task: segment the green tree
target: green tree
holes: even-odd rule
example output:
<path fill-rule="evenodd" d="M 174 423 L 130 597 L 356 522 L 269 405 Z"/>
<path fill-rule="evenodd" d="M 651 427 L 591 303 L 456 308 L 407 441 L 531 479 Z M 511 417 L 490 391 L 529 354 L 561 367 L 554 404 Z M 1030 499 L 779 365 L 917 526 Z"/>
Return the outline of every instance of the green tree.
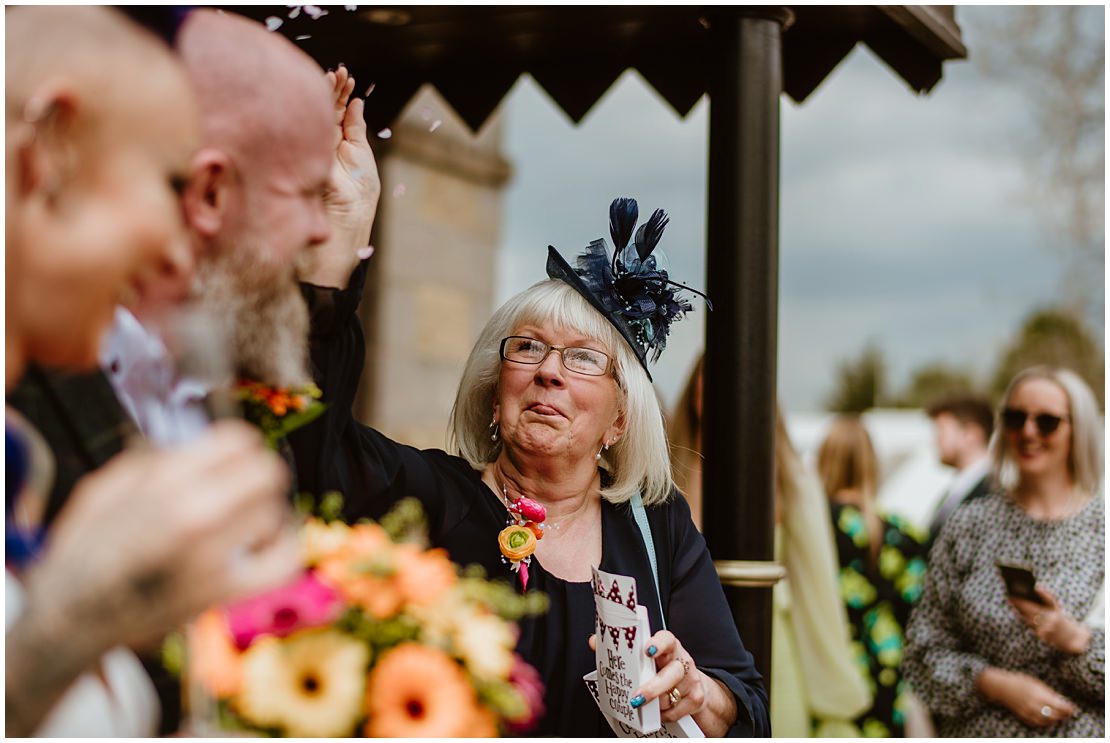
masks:
<path fill-rule="evenodd" d="M 881 403 L 885 394 L 886 371 L 885 363 L 880 350 L 872 343 L 868 343 L 857 358 L 841 362 L 838 367 L 836 384 L 831 394 L 826 400 L 826 406 L 830 411 L 838 413 L 860 413 Z"/>
<path fill-rule="evenodd" d="M 992 379 L 991 393 L 1000 398 L 1013 376 L 1025 368 L 1044 364 L 1069 368 L 1077 373 L 1090 385 L 1100 404 L 1104 405 L 1104 352 L 1092 333 L 1074 313 L 1056 308 L 1043 308 L 1033 312 L 1027 319 L 1015 339 L 1004 351 Z"/>
<path fill-rule="evenodd" d="M 951 366 L 943 362 L 931 362 L 917 369 L 913 372 L 910 380 L 903 392 L 894 399 L 895 407 L 922 408 L 931 401 L 946 394 L 970 392 L 977 392 L 978 388 L 969 372 Z"/>

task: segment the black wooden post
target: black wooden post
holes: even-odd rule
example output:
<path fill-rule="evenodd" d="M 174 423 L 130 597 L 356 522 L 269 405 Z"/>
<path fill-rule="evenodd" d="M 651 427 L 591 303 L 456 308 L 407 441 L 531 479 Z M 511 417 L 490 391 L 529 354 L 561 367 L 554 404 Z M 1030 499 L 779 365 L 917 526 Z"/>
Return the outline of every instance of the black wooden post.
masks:
<path fill-rule="evenodd" d="M 771 588 L 781 571 L 773 564 L 774 421 L 776 388 L 780 120 L 779 101 L 782 88 L 781 34 L 792 17 L 786 8 L 725 8 L 710 18 L 715 54 L 710 99 L 707 286 L 715 309 L 707 315 L 705 385 L 703 529 L 743 641 L 754 656 L 758 670 L 770 681 Z"/>

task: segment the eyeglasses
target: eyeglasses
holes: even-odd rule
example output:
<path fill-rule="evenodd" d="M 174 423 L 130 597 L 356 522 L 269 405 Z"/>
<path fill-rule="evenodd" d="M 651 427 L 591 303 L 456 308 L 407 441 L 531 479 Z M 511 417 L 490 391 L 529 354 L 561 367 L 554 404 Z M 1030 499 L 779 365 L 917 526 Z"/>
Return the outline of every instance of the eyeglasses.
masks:
<path fill-rule="evenodd" d="M 558 351 L 563 366 L 570 371 L 589 376 L 602 376 L 608 373 L 612 367 L 613 361 L 606 353 L 585 347 L 566 347 L 554 346 L 530 337 L 511 336 L 503 339 L 500 348 L 500 355 L 503 360 L 524 364 L 537 365 L 543 362 L 552 351 Z"/>
<path fill-rule="evenodd" d="M 1034 424 L 1041 436 L 1047 437 L 1056 431 L 1062 421 L 1070 420 L 1067 416 L 1059 416 L 1047 413 L 1041 413 L 1033 416 Z M 1002 424 L 1007 430 L 1015 432 L 1021 431 L 1030 415 L 1027 411 L 1015 408 L 1004 408 L 1001 415 Z"/>

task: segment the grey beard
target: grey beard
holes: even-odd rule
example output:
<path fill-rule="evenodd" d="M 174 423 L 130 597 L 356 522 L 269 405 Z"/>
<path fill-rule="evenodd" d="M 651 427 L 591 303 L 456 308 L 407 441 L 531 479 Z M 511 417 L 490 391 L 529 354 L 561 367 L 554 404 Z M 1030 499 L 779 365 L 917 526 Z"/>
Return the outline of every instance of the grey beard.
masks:
<path fill-rule="evenodd" d="M 247 265 L 248 261 L 216 260 L 202 263 L 198 268 L 193 297 L 220 323 L 230 346 L 229 353 L 236 372 L 245 378 L 278 388 L 301 387 L 311 381 L 308 365 L 309 312 L 291 271 L 265 280 L 268 266 Z"/>

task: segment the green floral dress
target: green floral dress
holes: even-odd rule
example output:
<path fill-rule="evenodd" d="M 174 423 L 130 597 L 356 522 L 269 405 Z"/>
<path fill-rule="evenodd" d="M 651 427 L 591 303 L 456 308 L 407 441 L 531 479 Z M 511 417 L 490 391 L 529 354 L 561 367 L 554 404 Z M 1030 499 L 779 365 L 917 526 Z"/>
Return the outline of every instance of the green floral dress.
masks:
<path fill-rule="evenodd" d="M 903 737 L 908 689 L 902 677 L 903 633 L 912 607 L 921 594 L 926 566 L 925 537 L 895 516 L 882 517 L 883 532 L 877 567 L 870 567 L 868 528 L 860 510 L 852 506 L 833 503 L 830 508 L 837 543 L 840 595 L 847 609 L 857 666 L 874 694 L 874 705 L 855 721 L 865 737 Z"/>

